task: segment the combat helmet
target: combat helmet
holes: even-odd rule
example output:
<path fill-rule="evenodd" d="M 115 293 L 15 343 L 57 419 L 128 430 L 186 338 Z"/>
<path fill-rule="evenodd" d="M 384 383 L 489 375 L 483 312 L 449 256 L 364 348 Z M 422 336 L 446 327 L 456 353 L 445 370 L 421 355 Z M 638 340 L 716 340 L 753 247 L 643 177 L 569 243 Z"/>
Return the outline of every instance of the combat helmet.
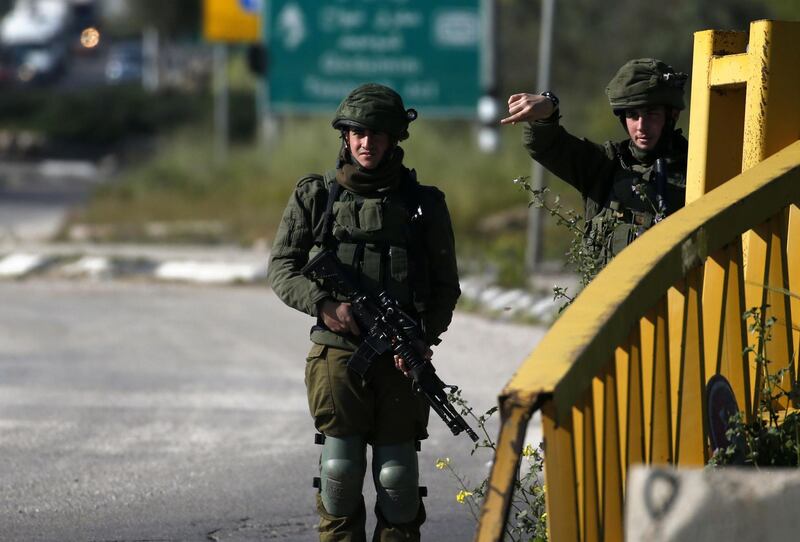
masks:
<path fill-rule="evenodd" d="M 351 127 L 363 128 L 386 133 L 397 142 L 408 138 L 408 124 L 417 118 L 417 112 L 413 109 L 406 109 L 400 95 L 392 89 L 383 85 L 372 83 L 368 83 L 355 88 L 341 103 L 337 109 L 332 124 L 334 128 L 342 130 Z"/>
<path fill-rule="evenodd" d="M 683 110 L 685 106 L 683 94 L 683 88 L 688 77 L 685 73 L 677 72 L 670 66 L 659 60 L 651 58 L 643 58 L 629 61 L 622 66 L 608 84 L 606 92 L 612 109 L 617 116 L 627 109 L 659 105 L 663 105 L 678 110 Z"/>

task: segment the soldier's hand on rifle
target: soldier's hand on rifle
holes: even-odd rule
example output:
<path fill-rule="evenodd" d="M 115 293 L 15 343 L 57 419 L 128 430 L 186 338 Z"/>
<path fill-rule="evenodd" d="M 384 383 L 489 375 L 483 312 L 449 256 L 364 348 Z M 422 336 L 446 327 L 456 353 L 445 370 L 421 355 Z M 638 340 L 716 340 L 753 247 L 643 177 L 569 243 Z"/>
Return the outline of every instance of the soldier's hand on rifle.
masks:
<path fill-rule="evenodd" d="M 554 103 L 549 99 L 539 94 L 520 93 L 511 95 L 508 100 L 508 106 L 509 116 L 500 121 L 501 124 L 514 124 L 525 121 L 532 122 L 537 120 L 544 119 L 552 115 L 555 109 Z"/>
<path fill-rule="evenodd" d="M 360 335 L 360 331 L 353 316 L 350 303 L 339 302 L 329 298 L 323 300 L 319 305 L 319 315 L 326 327 L 332 331 L 338 333 L 350 333 L 354 335 Z"/>
<path fill-rule="evenodd" d="M 425 360 L 429 360 L 432 358 L 433 352 L 423 341 L 419 340 L 420 341 L 415 341 L 414 346 L 416 350 L 420 353 Z M 399 355 L 395 355 L 394 358 L 396 368 L 402 372 L 408 377 L 409 373 L 407 368 L 405 364 L 405 360 Z"/>

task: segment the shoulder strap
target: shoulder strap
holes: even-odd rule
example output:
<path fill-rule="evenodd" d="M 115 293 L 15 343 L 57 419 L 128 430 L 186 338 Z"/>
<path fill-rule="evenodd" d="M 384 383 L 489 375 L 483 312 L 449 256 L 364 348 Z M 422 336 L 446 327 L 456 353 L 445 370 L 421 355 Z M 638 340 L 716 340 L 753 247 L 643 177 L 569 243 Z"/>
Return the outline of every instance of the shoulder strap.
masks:
<path fill-rule="evenodd" d="M 404 181 L 403 196 L 409 219 L 409 244 L 407 248 L 410 263 L 409 274 L 409 281 L 412 285 L 413 301 L 414 307 L 421 315 L 427 307 L 430 295 L 430 289 L 428 267 L 428 258 L 425 247 L 426 214 L 430 209 L 423 209 L 423 189 L 417 179 L 416 170 L 410 169 Z M 419 320 L 424 332 L 425 324 L 424 320 Z"/>
<path fill-rule="evenodd" d="M 607 159 L 614 160 L 618 159 L 619 153 L 619 145 L 613 141 L 609 140 L 602 144 L 603 151 L 605 152 Z"/>
<path fill-rule="evenodd" d="M 331 229 L 333 218 L 333 206 L 341 191 L 341 185 L 335 180 L 335 171 L 330 170 L 325 173 L 324 179 L 328 192 L 326 207 L 322 219 L 322 226 L 318 234 L 315 239 L 315 243 L 319 246 L 329 246 L 331 243 Z"/>
<path fill-rule="evenodd" d="M 420 222 L 423 214 L 421 198 L 420 192 L 421 188 L 420 184 L 417 179 L 417 175 L 415 169 L 409 169 L 404 182 L 403 193 L 404 203 L 409 213 L 409 216 L 413 225 L 417 227 L 416 223 Z"/>

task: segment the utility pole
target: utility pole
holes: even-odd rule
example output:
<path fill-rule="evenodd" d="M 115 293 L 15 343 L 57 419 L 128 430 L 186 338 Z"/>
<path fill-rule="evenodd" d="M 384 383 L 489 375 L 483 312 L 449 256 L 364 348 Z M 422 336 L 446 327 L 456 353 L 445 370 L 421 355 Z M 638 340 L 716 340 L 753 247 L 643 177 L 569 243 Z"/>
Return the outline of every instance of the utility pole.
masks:
<path fill-rule="evenodd" d="M 278 121 L 271 108 L 270 65 L 270 61 L 269 57 L 271 53 L 269 46 L 270 42 L 270 33 L 271 23 L 269 2 L 263 2 L 261 12 L 260 42 L 265 54 L 265 72 L 261 75 L 258 89 L 260 105 L 258 109 L 259 134 L 262 144 L 268 147 L 272 146 L 276 141 L 278 137 Z"/>
<path fill-rule="evenodd" d="M 155 26 L 148 26 L 143 30 L 142 41 L 143 69 L 142 80 L 143 88 L 149 92 L 155 92 L 159 90 L 160 82 L 160 54 L 159 33 Z"/>
<path fill-rule="evenodd" d="M 480 72 L 481 96 L 478 102 L 477 114 L 479 123 L 478 132 L 478 146 L 484 152 L 496 152 L 500 144 L 500 137 L 498 123 L 500 115 L 497 93 L 497 46 L 496 42 L 497 30 L 497 7 L 496 0 L 481 0 L 480 6 L 482 26 L 483 24 Z"/>
<path fill-rule="evenodd" d="M 214 157 L 217 164 L 224 164 L 227 160 L 229 126 L 228 95 L 228 80 L 227 76 L 228 58 L 227 43 L 216 43 L 213 48 L 214 94 Z"/>
<path fill-rule="evenodd" d="M 537 86 L 538 92 L 549 91 L 551 66 L 553 25 L 555 13 L 555 0 L 541 0 L 541 13 L 538 57 Z M 535 206 L 530 206 L 528 214 L 528 225 L 527 242 L 525 258 L 526 270 L 529 274 L 538 270 L 542 260 L 543 222 L 543 210 Z M 544 189 L 544 170 L 538 162 L 534 161 L 532 171 L 532 187 L 536 190 Z"/>

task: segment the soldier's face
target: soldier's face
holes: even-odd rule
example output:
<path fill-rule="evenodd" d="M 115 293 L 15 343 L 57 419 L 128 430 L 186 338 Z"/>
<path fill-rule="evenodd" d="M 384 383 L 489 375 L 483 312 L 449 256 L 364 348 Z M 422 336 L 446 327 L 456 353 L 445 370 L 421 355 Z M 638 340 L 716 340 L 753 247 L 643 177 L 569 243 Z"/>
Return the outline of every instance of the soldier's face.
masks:
<path fill-rule="evenodd" d="M 627 130 L 631 139 L 636 147 L 645 151 L 653 150 L 656 146 L 660 138 L 666 122 L 666 109 L 662 106 L 649 107 L 632 109 L 625 110 L 625 118 Z"/>
<path fill-rule="evenodd" d="M 352 128 L 348 131 L 347 140 L 349 149 L 351 154 L 358 162 L 363 167 L 367 169 L 373 169 L 378 166 L 391 145 L 390 137 L 385 133 L 374 131 L 368 129 Z"/>

